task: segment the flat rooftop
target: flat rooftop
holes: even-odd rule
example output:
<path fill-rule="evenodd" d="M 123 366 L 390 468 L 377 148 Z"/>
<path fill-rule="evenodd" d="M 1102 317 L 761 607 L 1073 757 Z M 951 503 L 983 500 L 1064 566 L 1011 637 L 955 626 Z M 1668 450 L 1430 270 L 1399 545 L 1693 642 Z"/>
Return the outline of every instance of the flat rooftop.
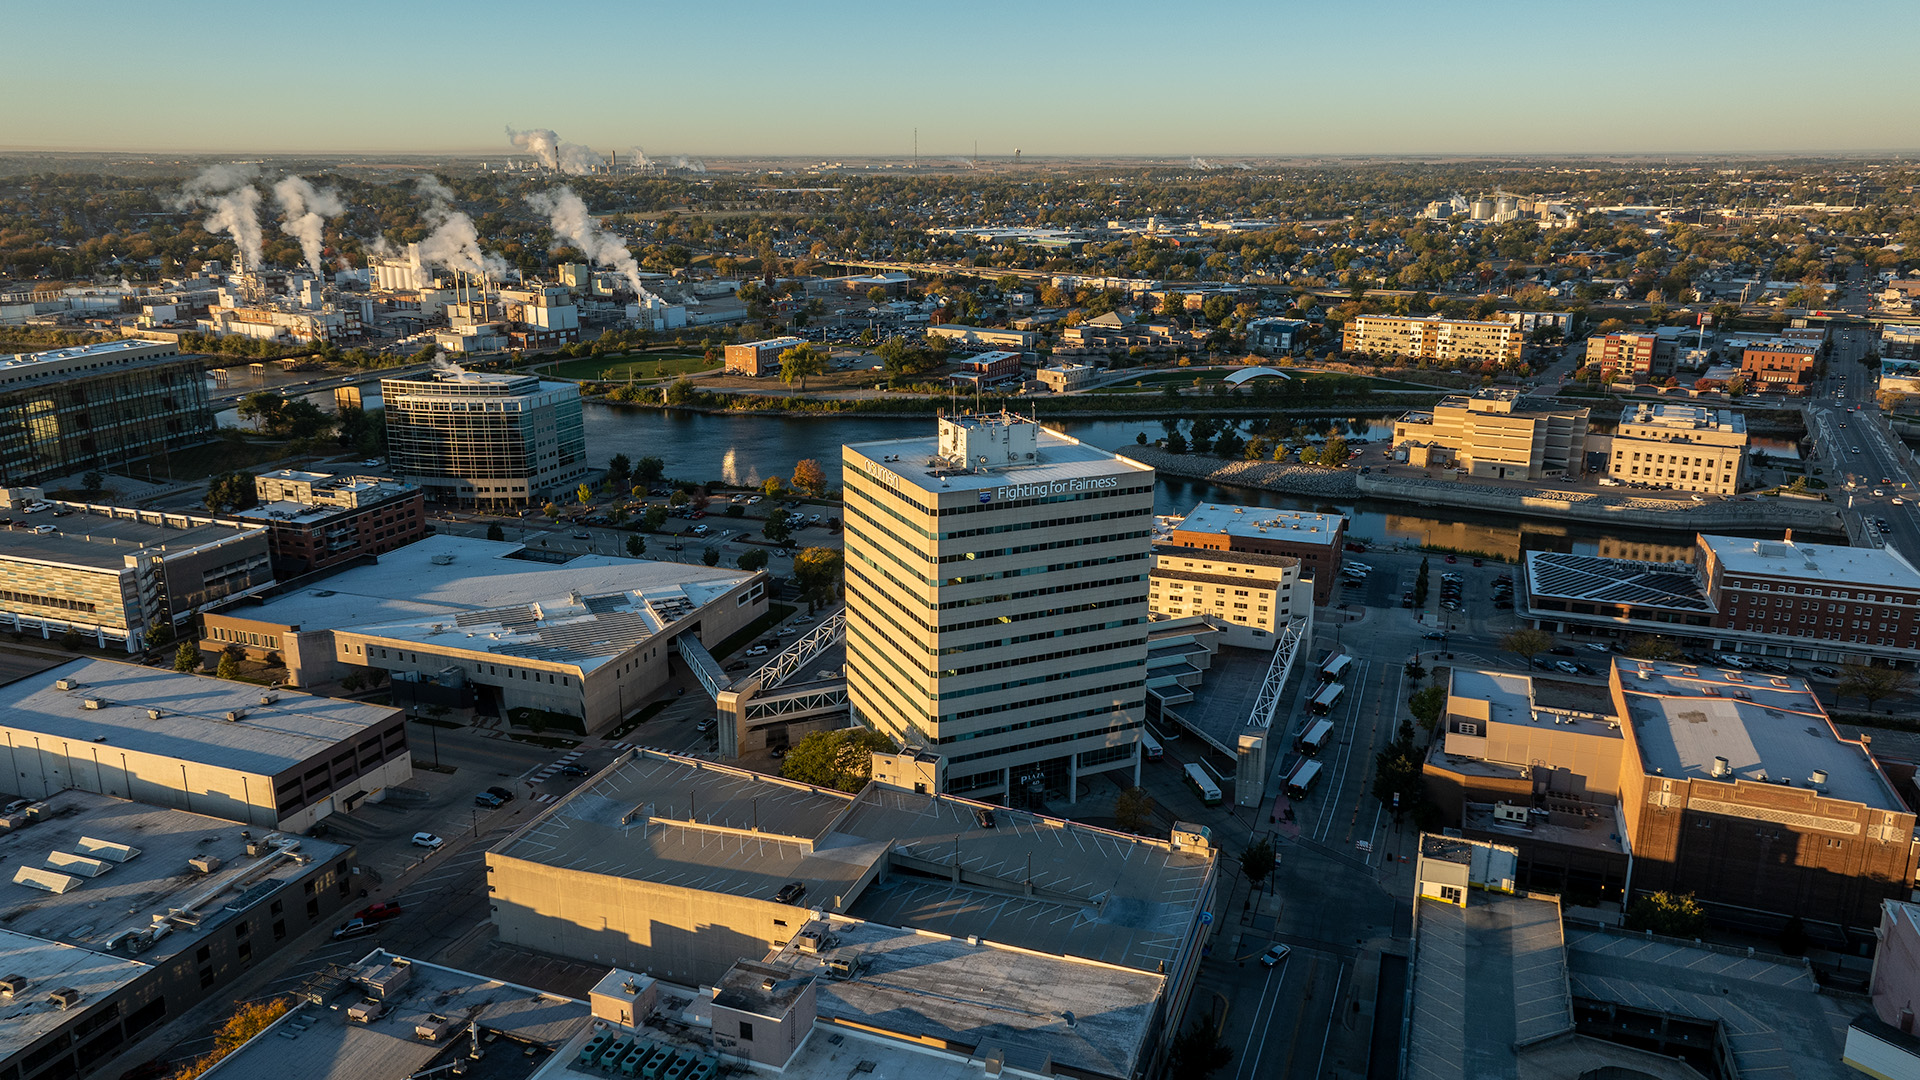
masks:
<path fill-rule="evenodd" d="M 0 354 L 0 383 L 10 386 L 34 384 L 61 377 L 75 378 L 133 369 L 148 361 L 155 363 L 177 363 L 185 357 L 176 353 L 173 346 L 148 340 L 124 339 L 34 352 Z M 158 351 L 160 355 L 143 355 Z"/>
<path fill-rule="evenodd" d="M 62 1010 L 48 1000 L 54 990 L 70 988 L 81 993 L 79 1009 L 96 1002 L 150 971 L 149 965 L 0 928 L 0 974 L 26 977 L 27 989 L 9 999 L 0 999 L 0 1060 L 5 1060 L 72 1019 L 72 1007 Z"/>
<path fill-rule="evenodd" d="M 39 820 L 0 835 L 0 912 L 6 912 L 6 927 L 12 932 L 148 964 L 159 964 L 180 953 L 192 951 L 204 937 L 217 932 L 237 915 L 259 904 L 309 869 L 285 855 L 246 856 L 244 830 L 257 839 L 268 833 L 238 823 L 69 789 L 40 802 Z M 100 854 L 108 869 L 91 878 L 77 870 L 55 871 L 77 879 L 66 892 L 57 894 L 17 882 L 21 872 L 48 866 L 50 853 L 82 855 L 103 845 L 128 845 L 139 853 L 122 863 Z M 344 845 L 302 837 L 287 837 L 299 854 L 321 862 L 340 859 L 349 849 Z M 152 928 L 159 916 L 171 930 L 140 952 L 130 948 L 125 936 Z M 211 875 L 192 870 L 187 860 L 201 854 L 219 859 L 221 864 Z"/>
<path fill-rule="evenodd" d="M 897 482 L 937 497 L 943 491 L 974 491 L 1065 482 L 1080 479 L 1110 476 L 1150 480 L 1154 472 L 1149 467 L 1044 428 L 1036 434 L 1036 463 L 977 472 L 959 471 L 937 460 L 938 438 L 931 426 L 927 436 L 846 444 L 844 450 L 860 455 L 866 462 L 854 467 L 891 476 Z M 1007 495 L 1009 499 L 1030 497 L 1026 495 Z"/>
<path fill-rule="evenodd" d="M 559 564 L 514 557 L 525 544 L 436 534 L 379 556 L 376 564 L 355 566 L 257 605 L 229 608 L 224 614 L 292 627 L 334 629 L 418 644 L 424 649 L 470 651 L 569 664 L 591 671 L 754 577 L 754 572 L 611 556 L 583 555 Z"/>
<path fill-rule="evenodd" d="M 1803 679 L 1673 663 L 1615 658 L 1613 676 L 1622 687 L 1644 769 L 1671 777 L 1711 779 L 1716 756 L 1728 759 L 1732 779 L 1809 785 L 1813 770 L 1826 772 L 1825 795 L 1879 809 L 1907 812 L 1907 808 L 1862 743 L 1841 737 Z"/>
<path fill-rule="evenodd" d="M 1143 1040 L 1166 987 L 1165 975 L 1052 955 L 1044 955 L 869 922 L 837 918 L 830 920 L 833 958 L 857 961 L 858 969 L 852 978 L 828 978 L 823 955 L 804 954 L 790 942 L 765 965 L 801 976 L 815 973 L 819 1016 L 882 1029 L 910 1038 L 941 1040 L 972 1048 L 977 1058 L 985 1047 L 1005 1048 L 1009 1065 L 1036 1069 L 1042 1060 L 1106 1076 L 1129 1077 L 1135 1073 Z"/>
<path fill-rule="evenodd" d="M 70 516 L 55 518 L 50 514 L 36 515 L 23 519 L 34 525 L 52 525 L 58 532 L 42 534 L 16 529 L 4 533 L 4 548 L 0 548 L 0 560 L 18 560 L 58 564 L 92 570 L 121 570 L 129 557 L 145 553 L 173 554 L 259 531 L 265 526 L 238 526 L 190 520 L 186 515 L 168 515 L 177 525 L 165 525 L 80 511 Z"/>
<path fill-rule="evenodd" d="M 1448 696 L 1488 702 L 1490 722 L 1535 727 L 1566 726 L 1571 719 L 1585 734 L 1621 736 L 1618 731 L 1603 724 L 1579 722 L 1598 718 L 1596 714 L 1582 709 L 1549 708 L 1536 698 L 1534 679 L 1525 675 L 1456 668 L 1451 671 Z"/>
<path fill-rule="evenodd" d="M 806 885 L 805 906 L 957 937 L 973 935 L 1003 944 L 1150 971 L 1175 960 L 1196 917 L 1212 861 L 1208 854 L 1005 808 L 992 808 L 993 828 L 980 825 L 973 802 L 870 785 L 857 796 L 803 785 L 743 769 L 635 749 L 492 850 L 494 856 L 729 895 L 769 898 L 790 881 Z M 879 861 L 911 872 L 880 875 L 886 880 L 857 888 Z M 947 878 L 957 854 L 968 881 L 956 883 Z M 757 843 L 739 844 L 738 831 L 758 832 Z"/>
<path fill-rule="evenodd" d="M 1199 503 L 1172 527 L 1179 531 L 1272 539 L 1305 544 L 1331 544 L 1336 542 L 1344 517 L 1337 514 L 1321 514 L 1233 504 Z"/>
<path fill-rule="evenodd" d="M 111 661 L 81 659 L 0 685 L 0 729 L 168 758 L 270 777 L 354 738 L 394 715 L 392 707 L 313 695 Z M 238 722 L 225 719 L 232 710 L 246 714 Z M 58 688 L 63 679 L 71 689 Z"/>
<path fill-rule="evenodd" d="M 1423 899 L 1416 902 L 1417 933 L 1412 976 L 1412 1016 L 1406 1044 L 1408 1077 L 1517 1077 L 1515 1044 L 1573 1031 L 1574 1015 L 1566 977 L 1566 955 L 1558 903 L 1469 891 L 1466 908 Z"/>
<path fill-rule="evenodd" d="M 1682 432 L 1697 430 L 1712 430 L 1725 433 L 1744 434 L 1747 430 L 1745 414 L 1736 410 L 1711 408 L 1673 403 L 1645 403 L 1625 406 L 1621 414 L 1620 423 L 1655 427 Z"/>
<path fill-rule="evenodd" d="M 403 966 L 409 972 L 403 985 L 384 998 L 385 1012 L 369 1024 L 348 1020 L 348 1009 L 365 995 L 358 983 L 343 984 L 325 1004 L 301 1003 L 268 1030 L 242 1046 L 205 1075 L 225 1080 L 270 1077 L 280 1080 L 406 1080 L 423 1071 L 467 1057 L 471 1043 L 465 1027 L 469 1014 L 476 1015 L 485 1055 L 461 1074 L 471 1080 L 527 1080 L 539 1076 L 561 1076 L 573 1052 L 570 1045 L 594 1024 L 588 1003 L 376 950 L 352 967 L 356 976 Z M 459 1024 L 449 1035 L 431 1043 L 414 1035 L 416 1025 L 431 1017 L 447 1018 Z M 513 1042 L 492 1041 L 493 1033 Z"/>
<path fill-rule="evenodd" d="M 1706 592 L 1698 570 L 1688 563 L 1661 563 L 1532 550 L 1525 555 L 1525 582 L 1528 595 L 1583 602 L 1638 605 L 1709 614 L 1716 610 Z"/>
<path fill-rule="evenodd" d="M 1615 817 L 1610 813 L 1595 817 L 1586 817 L 1558 810 L 1551 811 L 1544 815 L 1534 811 L 1527 825 L 1520 825 L 1494 817 L 1493 803 L 1464 803 L 1462 830 L 1466 835 L 1511 844 L 1523 841 L 1622 856 L 1626 854 Z"/>
<path fill-rule="evenodd" d="M 1861 548 L 1783 540 L 1766 540 L 1702 534 L 1699 539 L 1712 550 L 1726 574 L 1747 574 L 1797 578 L 1862 587 L 1882 587 L 1920 591 L 1920 571 L 1892 548 Z"/>

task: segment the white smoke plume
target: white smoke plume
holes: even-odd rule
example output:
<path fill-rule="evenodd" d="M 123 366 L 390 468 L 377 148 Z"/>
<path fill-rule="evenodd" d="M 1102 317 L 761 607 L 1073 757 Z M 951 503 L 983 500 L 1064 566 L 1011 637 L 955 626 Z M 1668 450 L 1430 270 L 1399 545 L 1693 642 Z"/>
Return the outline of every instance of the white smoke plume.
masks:
<path fill-rule="evenodd" d="M 688 171 L 699 174 L 707 173 L 707 168 L 703 161 L 680 155 L 672 158 L 671 167 Z"/>
<path fill-rule="evenodd" d="M 284 212 L 281 230 L 299 240 L 306 263 L 318 276 L 323 274 L 321 259 L 325 221 L 344 212 L 345 207 L 336 190 L 331 188 L 317 190 L 301 176 L 289 175 L 278 182 L 273 189 L 276 200 Z"/>
<path fill-rule="evenodd" d="M 602 230 L 583 202 L 570 187 L 563 186 L 548 192 L 537 193 L 528 197 L 527 202 L 535 211 L 549 215 L 551 229 L 557 237 L 569 240 L 582 251 L 592 264 L 613 268 L 625 277 L 637 296 L 643 292 L 638 264 L 623 240 Z"/>
<path fill-rule="evenodd" d="M 1230 165 L 1236 170 L 1245 171 L 1256 171 L 1252 165 L 1246 162 L 1235 162 Z"/>
<path fill-rule="evenodd" d="M 202 226 L 210 232 L 226 232 L 232 236 L 239 255 L 241 269 L 259 269 L 263 265 L 262 236 L 258 214 L 261 195 L 251 182 L 254 175 L 253 168 L 231 165 L 213 165 L 186 184 L 173 204 L 182 210 L 200 206 L 212 211 Z"/>
<path fill-rule="evenodd" d="M 635 168 L 644 170 L 655 167 L 659 164 L 649 157 L 640 146 L 632 146 L 630 150 L 630 158 Z"/>
<path fill-rule="evenodd" d="M 547 129 L 532 129 L 518 132 L 509 125 L 506 129 L 506 134 L 513 145 L 531 153 L 547 168 L 571 175 L 585 174 L 605 164 L 605 158 L 587 147 L 562 141 L 556 133 Z"/>
<path fill-rule="evenodd" d="M 417 181 L 418 191 L 430 201 L 425 216 L 433 231 L 419 246 L 424 264 L 441 266 L 454 271 L 503 277 L 507 268 L 504 261 L 480 250 L 476 227 L 470 217 L 452 206 L 453 192 L 433 176 L 424 176 Z"/>
<path fill-rule="evenodd" d="M 1195 156 L 1190 159 L 1189 166 L 1205 171 L 1213 171 L 1218 167 L 1205 159 Z"/>

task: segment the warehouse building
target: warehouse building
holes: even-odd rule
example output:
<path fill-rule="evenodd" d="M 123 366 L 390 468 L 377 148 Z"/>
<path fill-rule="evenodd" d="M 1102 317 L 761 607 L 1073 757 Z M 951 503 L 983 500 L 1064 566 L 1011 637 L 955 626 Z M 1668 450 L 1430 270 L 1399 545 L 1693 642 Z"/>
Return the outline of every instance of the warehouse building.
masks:
<path fill-rule="evenodd" d="M 81 659 L 0 686 L 0 767 L 13 794 L 40 799 L 65 789 L 79 789 L 273 829 L 302 832 L 334 812 L 350 811 L 364 801 L 382 801 L 387 789 L 411 778 L 411 761 L 401 714 L 392 708 L 108 661 Z"/>
<path fill-rule="evenodd" d="M 71 504 L 72 514 L 54 518 L 51 512 L 24 520 L 48 522 L 53 532 L 12 531 L 0 551 L 0 627 L 50 640 L 71 631 L 93 639 L 100 648 L 117 645 L 131 653 L 144 649 L 150 630 L 176 631 L 184 621 L 216 605 L 270 588 L 274 582 L 267 527 L 179 512 Z M 9 505 L 17 511 L 37 501 L 37 488 L 7 491 Z"/>
<path fill-rule="evenodd" d="M 311 929 L 334 921 L 358 888 L 350 875 L 354 850 L 340 844 L 245 827 L 235 822 L 67 788 L 10 817 L 0 836 L 0 906 L 12 919 L 0 933 L 0 976 L 13 984 L 0 1000 L 0 1076 L 12 1080 L 50 1080 L 87 1075 L 245 974 Z"/>
<path fill-rule="evenodd" d="M 29 485 L 98 468 L 116 467 L 168 450 L 211 442 L 216 430 L 201 357 L 180 355 L 175 343 L 123 340 L 0 357 L 0 486 Z"/>
<path fill-rule="evenodd" d="M 687 758 L 634 749 L 487 853 L 495 924 L 504 943 L 626 968 L 681 985 L 714 985 L 713 1034 L 720 1049 L 772 1065 L 786 1059 L 814 1021 L 974 1053 L 999 1044 L 1033 1069 L 1044 1054 L 1073 1075 L 1122 1078 L 1146 1074 L 1186 1006 L 1211 918 L 1218 862 L 1205 830 L 1179 824 L 1165 842 L 877 782 L 853 795 Z M 908 771 L 931 755 L 903 754 Z M 876 758 L 876 774 L 901 768 Z"/>
<path fill-rule="evenodd" d="M 681 635 L 716 646 L 766 612 L 766 574 L 609 556 L 580 555 L 563 562 L 550 562 L 517 543 L 436 534 L 278 596 L 208 614 L 203 649 L 241 648 L 254 656 L 276 651 L 286 664 L 288 685 L 312 687 L 376 668 L 402 681 L 424 680 L 450 692 L 447 700 L 421 702 L 472 706 L 491 716 L 530 710 L 574 718 L 588 731 L 619 721 L 666 683 Z"/>

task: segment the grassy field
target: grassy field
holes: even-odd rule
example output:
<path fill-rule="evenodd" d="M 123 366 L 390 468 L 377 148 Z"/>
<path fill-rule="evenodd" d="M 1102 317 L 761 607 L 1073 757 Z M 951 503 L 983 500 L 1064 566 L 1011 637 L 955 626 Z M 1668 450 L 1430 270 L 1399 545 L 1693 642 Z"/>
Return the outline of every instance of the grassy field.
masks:
<path fill-rule="evenodd" d="M 640 356 L 582 358 L 558 362 L 543 369 L 543 373 L 559 378 L 624 382 L 631 377 L 636 380 L 650 380 L 710 369 L 720 366 L 697 355 Z"/>

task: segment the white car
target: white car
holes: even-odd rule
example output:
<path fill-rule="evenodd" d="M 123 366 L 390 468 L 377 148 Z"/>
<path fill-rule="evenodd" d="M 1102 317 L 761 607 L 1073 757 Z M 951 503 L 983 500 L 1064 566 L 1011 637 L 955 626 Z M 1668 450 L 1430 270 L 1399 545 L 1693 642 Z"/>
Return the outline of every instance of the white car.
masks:
<path fill-rule="evenodd" d="M 1369 573 L 1373 569 L 1370 565 L 1358 562 L 1351 561 L 1344 564 L 1345 568 L 1363 573 Z"/>
<path fill-rule="evenodd" d="M 748 505 L 754 505 L 763 501 L 763 496 L 752 496 L 747 501 Z"/>
<path fill-rule="evenodd" d="M 755 657 L 765 655 L 770 651 L 770 647 L 763 645 L 756 645 L 746 650 L 744 655 L 751 657 Z"/>
<path fill-rule="evenodd" d="M 41 535 L 50 534 L 58 531 L 56 526 L 50 525 L 40 525 L 35 527 L 34 532 Z"/>
<path fill-rule="evenodd" d="M 1262 964 L 1269 967 L 1274 967 L 1284 962 L 1290 954 L 1290 946 L 1283 944 L 1275 944 L 1261 956 Z"/>
<path fill-rule="evenodd" d="M 416 832 L 411 839 L 411 843 L 415 846 L 433 850 L 440 848 L 444 842 L 440 837 L 428 832 Z"/>

